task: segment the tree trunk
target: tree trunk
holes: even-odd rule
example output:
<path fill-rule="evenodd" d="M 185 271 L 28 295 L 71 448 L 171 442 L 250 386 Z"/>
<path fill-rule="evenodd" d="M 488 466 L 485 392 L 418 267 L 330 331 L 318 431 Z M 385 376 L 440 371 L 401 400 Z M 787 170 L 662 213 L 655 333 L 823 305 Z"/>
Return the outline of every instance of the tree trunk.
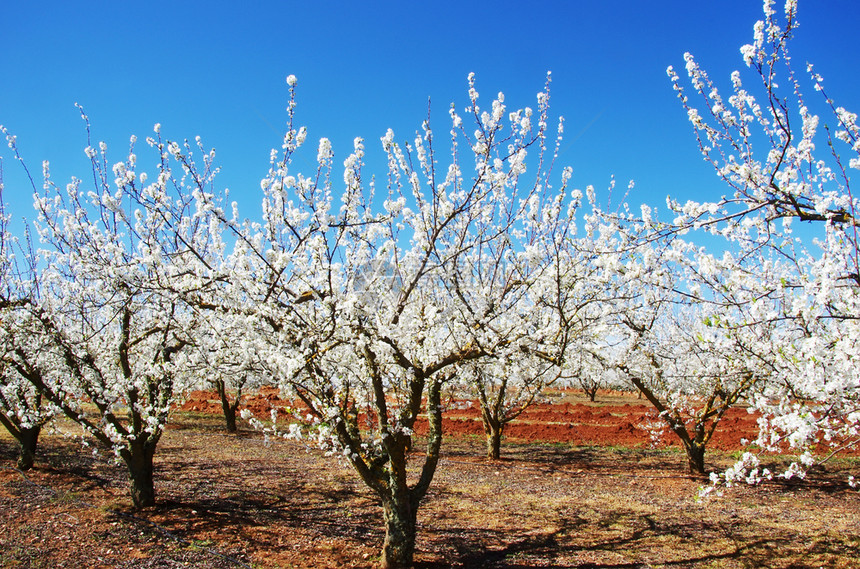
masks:
<path fill-rule="evenodd" d="M 487 445 L 487 459 L 492 460 L 500 460 L 500 453 L 501 439 L 505 423 L 491 408 L 482 402 L 482 421 L 486 437 Z"/>
<path fill-rule="evenodd" d="M 236 420 L 238 404 L 238 399 L 235 405 L 231 403 L 223 386 L 218 389 L 220 399 L 227 432 L 232 433 L 237 432 L 237 424 Z"/>
<path fill-rule="evenodd" d="M 217 379 L 215 384 L 220 400 L 226 425 L 226 430 L 231 433 L 237 432 L 237 425 L 236 421 L 237 411 L 242 392 L 237 393 L 235 403 L 231 403 L 223 380 Z"/>
<path fill-rule="evenodd" d="M 42 427 L 38 425 L 33 427 L 25 428 L 20 428 L 20 435 L 18 439 L 20 451 L 19 457 L 17 461 L 17 467 L 21 470 L 28 470 L 33 467 L 39 434 Z"/>
<path fill-rule="evenodd" d="M 417 507 L 412 504 L 412 500 L 407 496 L 394 496 L 390 499 L 383 502 L 384 517 L 386 526 L 386 534 L 382 552 L 381 567 L 385 569 L 397 569 L 411 567 L 414 555 L 417 527 Z"/>
<path fill-rule="evenodd" d="M 706 449 L 705 445 L 692 441 L 689 445 L 685 445 L 688 458 L 689 469 L 691 473 L 704 475 L 705 473 L 704 457 Z"/>
<path fill-rule="evenodd" d="M 148 440 L 144 442 L 133 441 L 129 448 L 123 450 L 121 454 L 126 464 L 128 470 L 131 496 L 135 508 L 143 508 L 155 505 L 154 472 L 153 460 L 155 451 L 155 443 Z"/>
<path fill-rule="evenodd" d="M 223 408 L 227 432 L 232 433 L 237 432 L 236 409 L 231 407 L 230 405 L 223 405 L 222 403 Z"/>
<path fill-rule="evenodd" d="M 485 425 L 485 428 L 487 440 L 487 458 L 491 460 L 500 460 L 500 453 L 501 441 L 504 425 L 500 422 L 496 424 Z"/>

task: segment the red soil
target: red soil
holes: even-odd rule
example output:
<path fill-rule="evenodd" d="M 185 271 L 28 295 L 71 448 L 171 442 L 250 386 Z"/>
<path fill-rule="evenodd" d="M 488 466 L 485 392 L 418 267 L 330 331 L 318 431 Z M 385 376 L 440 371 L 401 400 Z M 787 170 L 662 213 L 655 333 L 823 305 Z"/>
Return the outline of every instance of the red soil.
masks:
<path fill-rule="evenodd" d="M 653 410 L 648 404 L 598 405 L 582 403 L 564 403 L 560 404 L 538 404 L 527 409 L 522 415 L 507 426 L 504 432 L 508 439 L 531 441 L 559 442 L 577 445 L 592 445 L 625 447 L 646 446 L 654 443 L 658 446 L 677 445 L 678 441 L 673 433 L 666 431 L 654 442 L 647 425 L 659 424 Z M 743 447 L 742 439 L 753 440 L 757 434 L 756 417 L 747 413 L 745 409 L 731 409 L 723 418 L 709 444 L 709 448 L 733 450 Z M 443 421 L 443 429 L 446 434 L 484 434 L 479 409 L 476 402 L 470 409 L 447 412 Z M 426 423 L 415 427 L 418 434 L 426 433 Z"/>
<path fill-rule="evenodd" d="M 505 428 L 504 435 L 509 440 L 568 443 L 574 445 L 591 445 L 629 447 L 654 445 L 660 447 L 680 445 L 677 437 L 667 429 L 655 441 L 647 425 L 660 425 L 653 408 L 646 401 L 620 404 L 606 404 L 607 401 L 618 401 L 620 396 L 609 394 L 603 398 L 599 397 L 597 403 L 573 402 L 535 404 Z M 733 451 L 744 447 L 743 440 L 752 441 L 757 437 L 757 416 L 740 407 L 728 411 L 721 420 L 707 448 Z M 447 436 L 484 435 L 478 402 L 460 401 L 457 406 L 446 411 L 443 420 L 443 431 Z M 278 409 L 279 416 L 286 417 L 282 410 L 289 408 L 305 414 L 305 406 L 280 399 L 277 389 L 264 387 L 259 393 L 243 396 L 242 408 L 248 409 L 256 416 L 264 420 L 270 418 L 271 409 Z M 215 392 L 197 391 L 189 394 L 185 402 L 180 406 L 181 410 L 216 414 L 221 413 L 220 403 Z M 427 420 L 419 420 L 414 429 L 417 435 L 427 434 Z"/>

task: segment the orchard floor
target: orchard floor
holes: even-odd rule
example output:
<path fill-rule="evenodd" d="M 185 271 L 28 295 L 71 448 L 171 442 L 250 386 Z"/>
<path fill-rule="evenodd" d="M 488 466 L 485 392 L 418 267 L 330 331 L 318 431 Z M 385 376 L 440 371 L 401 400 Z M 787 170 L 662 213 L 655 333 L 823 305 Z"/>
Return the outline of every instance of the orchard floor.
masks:
<path fill-rule="evenodd" d="M 705 481 L 684 474 L 684 456 L 678 449 L 614 444 L 608 439 L 602 445 L 510 439 L 503 444 L 503 461 L 484 460 L 483 436 L 448 436 L 433 486 L 420 511 L 416 567 L 739 568 L 857 567 L 860 556 L 860 493 L 844 484 L 847 470 L 858 471 L 858 458 L 840 459 L 813 473 L 806 481 L 727 489 L 722 495 L 699 499 L 696 491 Z M 322 568 L 374 567 L 383 539 L 380 508 L 346 465 L 292 441 L 267 444 L 259 434 L 245 431 L 233 436 L 222 432 L 218 415 L 180 411 L 160 443 L 156 459 L 157 507 L 140 511 L 131 510 L 123 469 L 81 448 L 80 442 L 56 435 L 44 435 L 35 468 L 24 475 L 14 469 L 14 447 L 7 433 L 0 434 L 0 568 L 162 568 L 187 567 Z M 732 456 L 718 450 L 706 456 L 709 467 L 726 467 Z"/>

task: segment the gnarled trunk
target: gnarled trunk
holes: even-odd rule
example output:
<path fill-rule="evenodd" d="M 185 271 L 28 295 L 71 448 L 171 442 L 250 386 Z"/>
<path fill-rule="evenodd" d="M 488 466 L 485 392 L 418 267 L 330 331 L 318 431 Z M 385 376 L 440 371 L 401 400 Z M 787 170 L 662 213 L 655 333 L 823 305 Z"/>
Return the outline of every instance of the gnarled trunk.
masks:
<path fill-rule="evenodd" d="M 408 492 L 403 495 L 394 497 L 383 501 L 383 509 L 386 531 L 382 554 L 381 565 L 382 569 L 395 569 L 411 567 L 414 554 L 417 528 L 417 504 L 413 504 Z"/>
<path fill-rule="evenodd" d="M 41 425 L 27 428 L 21 428 L 19 432 L 18 440 L 20 452 L 17 462 L 17 467 L 21 470 L 28 470 L 33 467 Z"/>
<path fill-rule="evenodd" d="M 224 415 L 225 421 L 225 425 L 227 432 L 232 433 L 237 432 L 237 428 L 236 415 L 237 417 L 236 409 L 228 405 L 224 405 L 222 401 L 222 407 Z"/>
<path fill-rule="evenodd" d="M 705 475 L 705 468 L 704 459 L 706 448 L 705 444 L 693 440 L 689 445 L 685 445 L 685 449 L 687 454 L 690 473 Z"/>
<path fill-rule="evenodd" d="M 221 379 L 216 379 L 215 384 L 216 390 L 219 396 L 226 425 L 226 430 L 231 433 L 237 432 L 237 412 L 241 399 L 241 386 L 237 391 L 234 401 L 231 402 L 226 387 L 225 382 Z"/>
<path fill-rule="evenodd" d="M 132 442 L 129 447 L 120 452 L 128 470 L 131 497 L 135 508 L 143 508 L 155 505 L 154 473 L 154 465 L 153 460 L 156 446 L 155 441 L 150 438 L 143 442 L 137 441 Z"/>
<path fill-rule="evenodd" d="M 501 421 L 490 421 L 484 418 L 484 426 L 487 443 L 487 458 L 491 460 L 499 460 L 500 456 L 501 440 L 505 424 Z"/>

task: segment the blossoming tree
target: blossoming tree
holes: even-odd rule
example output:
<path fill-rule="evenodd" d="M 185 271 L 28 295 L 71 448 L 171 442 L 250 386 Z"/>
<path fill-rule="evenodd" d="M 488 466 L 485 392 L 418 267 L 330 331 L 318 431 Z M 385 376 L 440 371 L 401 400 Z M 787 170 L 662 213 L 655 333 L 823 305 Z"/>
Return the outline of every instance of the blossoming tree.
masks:
<path fill-rule="evenodd" d="M 214 388 L 220 403 L 227 432 L 234 433 L 238 431 L 237 419 L 244 394 L 260 387 L 267 382 L 267 376 L 264 372 L 265 367 L 260 360 L 261 355 L 256 352 L 257 344 L 252 333 L 246 326 L 247 322 L 244 315 L 210 309 L 206 309 L 197 313 L 193 344 L 189 345 L 187 356 L 188 373 L 194 383 L 190 387 L 207 390 Z"/>
<path fill-rule="evenodd" d="M 589 189 L 592 212 L 579 220 L 575 214 L 581 209 L 583 193 L 574 189 L 569 195 L 559 194 L 553 207 L 559 211 L 565 203 L 568 214 L 561 216 L 551 210 L 543 215 L 548 222 L 539 242 L 531 244 L 531 266 L 540 270 L 533 271 L 532 281 L 516 313 L 521 320 L 518 326 L 524 334 L 520 349 L 502 359 L 490 358 L 470 366 L 463 375 L 468 377 L 481 408 L 482 420 L 487 438 L 487 456 L 491 459 L 499 459 L 501 437 L 506 425 L 515 419 L 549 386 L 558 381 L 565 382 L 576 380 L 587 385 L 595 385 L 587 378 L 594 370 L 589 348 L 600 341 L 607 331 L 606 322 L 615 302 L 614 268 L 603 263 L 606 257 L 614 254 L 616 236 L 610 231 L 601 231 L 596 226 L 602 217 L 593 200 L 593 191 Z M 470 264 L 474 273 L 480 271 L 481 263 L 473 260 Z M 499 264 L 490 260 L 488 272 L 494 272 Z"/>
<path fill-rule="evenodd" d="M 672 67 L 667 71 L 695 130 L 702 154 L 734 193 L 712 203 L 669 203 L 676 213 L 675 228 L 699 228 L 725 237 L 730 246 L 740 251 L 769 250 L 770 258 L 781 260 L 781 271 L 770 270 L 744 278 L 742 287 L 755 292 L 746 302 L 751 306 L 754 298 L 773 299 L 775 308 L 759 316 L 779 325 L 779 332 L 763 343 L 747 344 L 751 354 L 777 354 L 772 363 L 771 390 L 755 402 L 767 418 L 758 441 L 764 448 L 778 448 L 784 442 L 801 454 L 801 466 L 795 464 L 786 475 L 802 474 L 803 466 L 815 463 L 811 453 L 821 444 L 830 449 L 825 455 L 860 443 L 860 380 L 855 367 L 858 356 L 858 293 L 860 258 L 857 235 L 857 199 L 852 195 L 850 171 L 860 168 L 860 131 L 856 115 L 837 105 L 824 93 L 824 81 L 809 64 L 804 71 L 795 69 L 788 45 L 797 27 L 797 1 L 788 0 L 778 12 L 772 0 L 764 1 L 764 19 L 755 24 L 753 44 L 743 46 L 740 52 L 753 80 L 751 87 L 738 70 L 731 74 L 732 94 L 726 99 L 690 54 L 685 54 L 687 74 L 704 111 L 691 100 Z M 750 456 L 732 474 L 742 476 L 758 472 L 757 461 Z M 805 96 L 806 85 L 818 92 L 812 98 Z M 799 229 L 798 222 L 809 222 Z"/>
<path fill-rule="evenodd" d="M 607 344 L 594 355 L 608 368 L 620 371 L 653 406 L 658 414 L 658 425 L 669 429 L 683 445 L 691 473 L 706 473 L 704 458 L 707 445 L 726 412 L 739 402 L 748 402 L 761 392 L 773 369 L 765 359 L 753 357 L 745 348 L 769 339 L 770 323 L 763 323 L 750 314 L 748 292 L 731 279 L 751 270 L 750 258 L 740 259 L 727 253 L 721 260 L 679 239 L 639 245 L 625 261 L 619 276 L 619 302 Z M 770 305 L 768 299 L 759 299 L 758 306 Z M 752 263 L 755 271 L 763 268 L 759 263 Z"/>
<path fill-rule="evenodd" d="M 33 467 L 39 437 L 42 427 L 54 416 L 49 408 L 43 405 L 42 394 L 24 374 L 38 373 L 38 368 L 28 368 L 26 362 L 19 359 L 16 362 L 8 351 L 4 356 L 0 373 L 0 422 L 16 440 L 19 446 L 19 457 L 17 461 L 17 467 L 22 470 L 27 470 Z M 4 329 L 1 337 L 7 349 L 12 347 L 9 331 L 5 325 L 13 311 L 4 311 Z"/>
<path fill-rule="evenodd" d="M 219 283 L 206 302 L 204 294 L 196 295 L 200 302 L 246 314 L 266 370 L 278 380 L 284 392 L 300 400 L 287 435 L 310 437 L 332 454 L 347 460 L 382 503 L 386 532 L 382 561 L 384 567 L 410 566 L 414 552 L 418 510 L 437 468 L 442 440 L 441 388 L 467 365 L 488 358 L 515 358 L 530 340 L 521 315 L 531 286 L 546 264 L 537 246 L 569 213 L 560 198 L 570 174 L 564 171 L 558 191 L 551 186 L 553 156 L 548 142 L 548 90 L 539 93 L 537 111 L 526 108 L 508 113 L 501 93 L 486 112 L 478 107 L 478 94 L 470 75 L 468 115 L 473 131 L 452 106 L 447 149 L 441 151 L 428 117 L 413 142 L 401 145 L 390 130 L 381 139 L 388 166 L 385 197 L 376 197 L 376 181 L 365 179 L 365 146 L 360 138 L 343 164 L 342 185 L 336 181 L 333 150 L 327 138 L 319 141 L 316 171 L 308 176 L 293 171 L 292 158 L 306 138 L 306 130 L 292 127 L 296 79 L 290 76 L 290 122 L 281 153 L 273 152 L 271 169 L 263 182 L 263 219 L 258 223 L 239 223 L 219 217 L 235 238 L 236 249 L 222 260 L 230 284 Z M 416 422 L 425 415 L 429 428 L 422 460 L 416 471 L 410 469 Z M 536 170 L 527 177 L 527 154 L 534 150 Z M 439 165 L 445 152 L 450 157 L 446 168 Z M 549 332 L 539 338 L 554 340 Z"/>
<path fill-rule="evenodd" d="M 53 417 L 53 409 L 44 404 L 41 390 L 37 387 L 40 370 L 51 366 L 50 359 L 57 357 L 44 342 L 42 335 L 34 332 L 33 326 L 39 326 L 28 318 L 26 307 L 34 292 L 34 256 L 29 247 L 17 247 L 18 241 L 8 230 L 9 217 L 6 213 L 2 193 L 3 189 L 2 170 L 0 170 L 0 422 L 18 442 L 19 450 L 18 468 L 25 470 L 32 468 L 41 428 Z M 27 381 L 35 377 L 38 381 Z"/>
<path fill-rule="evenodd" d="M 137 168 L 134 139 L 126 159 L 109 167 L 105 146 L 85 148 L 92 165 L 94 187 L 85 191 L 81 179 L 74 179 L 62 190 L 51 181 L 47 161 L 43 167 L 43 189 L 38 192 L 31 177 L 37 218 L 34 222 L 42 248 L 39 261 L 33 266 L 35 284 L 18 304 L 32 335 L 16 344 L 18 370 L 45 399 L 79 424 L 127 466 L 132 500 L 136 508 L 154 505 L 153 459 L 175 396 L 185 381 L 182 349 L 192 341 L 193 315 L 172 290 L 197 283 L 197 265 L 206 266 L 203 254 L 215 245 L 197 210 L 200 194 L 214 175 L 210 154 L 204 154 L 204 171 L 186 167 L 175 178 L 172 169 L 183 154 L 180 144 L 165 144 L 160 139 L 148 141 L 157 150 L 158 170 L 152 180 Z M 16 157 L 20 160 L 14 137 L 4 132 Z M 55 355 L 48 361 L 42 356 L 45 352 Z"/>

